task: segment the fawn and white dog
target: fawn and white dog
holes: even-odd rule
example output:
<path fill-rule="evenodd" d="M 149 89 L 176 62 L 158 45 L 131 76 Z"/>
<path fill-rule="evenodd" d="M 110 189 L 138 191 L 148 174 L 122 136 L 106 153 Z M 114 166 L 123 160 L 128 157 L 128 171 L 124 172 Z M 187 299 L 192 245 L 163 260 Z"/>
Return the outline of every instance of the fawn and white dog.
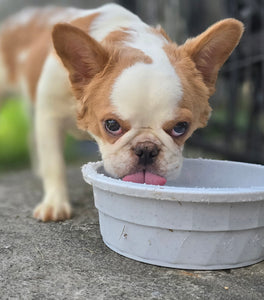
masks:
<path fill-rule="evenodd" d="M 115 4 L 109 4 L 96 9 L 88 10 L 52 7 L 27 9 L 9 18 L 1 27 L 0 40 L 0 91 L 1 95 L 10 90 L 20 92 L 33 103 L 35 112 L 35 135 L 40 175 L 43 181 L 44 191 L 44 198 L 34 211 L 34 217 L 43 221 L 68 219 L 71 215 L 71 211 L 65 179 L 65 167 L 63 157 L 63 141 L 66 131 L 86 140 L 92 138 L 98 143 L 105 169 L 111 176 L 129 181 L 162 185 L 172 172 L 179 172 L 182 162 L 182 152 L 184 143 L 197 128 L 206 126 L 211 110 L 208 100 L 215 90 L 215 84 L 219 70 L 238 43 L 243 31 L 242 23 L 234 19 L 225 19 L 215 24 L 198 36 L 188 40 L 182 45 L 174 44 L 161 27 L 153 28 L 142 22 L 138 17 L 127 10 Z"/>

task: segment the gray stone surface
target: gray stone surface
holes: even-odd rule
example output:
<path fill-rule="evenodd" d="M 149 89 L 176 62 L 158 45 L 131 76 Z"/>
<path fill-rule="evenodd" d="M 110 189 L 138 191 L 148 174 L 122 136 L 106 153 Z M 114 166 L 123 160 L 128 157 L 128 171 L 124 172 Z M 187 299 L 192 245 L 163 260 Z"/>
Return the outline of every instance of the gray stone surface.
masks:
<path fill-rule="evenodd" d="M 225 271 L 187 271 L 153 266 L 131 260 L 117 254 L 106 247 L 103 242 L 100 235 L 97 212 L 93 204 L 91 188 L 82 181 L 80 168 L 71 167 L 67 170 L 74 211 L 73 219 L 64 222 L 54 223 L 43 223 L 35 221 L 31 216 L 33 208 L 41 198 L 41 187 L 39 181 L 28 171 L 22 171 L 0 175 L 0 299 L 135 299 L 258 299 L 264 299 L 264 262 L 249 267 Z"/>

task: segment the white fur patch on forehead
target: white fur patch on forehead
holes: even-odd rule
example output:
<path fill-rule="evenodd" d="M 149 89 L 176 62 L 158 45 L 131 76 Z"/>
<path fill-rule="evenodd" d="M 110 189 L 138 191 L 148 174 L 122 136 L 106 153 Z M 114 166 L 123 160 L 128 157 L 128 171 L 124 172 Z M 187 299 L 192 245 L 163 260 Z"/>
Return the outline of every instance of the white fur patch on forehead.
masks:
<path fill-rule="evenodd" d="M 147 25 L 142 22 L 134 22 L 127 31 L 130 36 L 130 40 L 123 43 L 129 47 L 138 49 L 151 58 L 152 64 L 138 63 L 131 67 L 124 70 L 115 83 L 112 90 L 111 101 L 121 118 L 129 120 L 133 126 L 140 127 L 160 127 L 166 121 L 174 117 L 174 111 L 182 97 L 183 92 L 180 79 L 170 62 L 167 55 L 162 47 L 168 42 L 162 35 L 155 34 Z"/>
<path fill-rule="evenodd" d="M 115 108 L 117 113 L 122 119 L 130 121 L 132 126 L 140 128 L 141 127 L 159 128 L 166 121 L 174 117 L 174 111 L 182 97 L 182 88 L 180 80 L 174 69 L 171 65 L 151 63 L 151 64 L 138 63 L 133 66 L 124 70 L 115 83 L 111 95 L 111 102 Z"/>

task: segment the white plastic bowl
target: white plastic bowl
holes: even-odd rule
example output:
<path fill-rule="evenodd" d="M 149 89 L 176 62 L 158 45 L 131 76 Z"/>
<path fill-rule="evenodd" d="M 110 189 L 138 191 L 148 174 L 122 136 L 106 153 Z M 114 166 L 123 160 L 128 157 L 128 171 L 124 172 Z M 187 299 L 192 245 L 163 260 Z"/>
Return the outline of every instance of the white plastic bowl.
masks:
<path fill-rule="evenodd" d="M 92 163 L 83 166 L 82 170 L 85 181 L 93 185 L 95 205 L 99 212 L 99 217 L 101 234 L 106 245 L 117 253 L 136 260 L 156 265 L 176 268 L 205 270 L 233 268 L 254 264 L 264 259 L 264 166 L 226 161 L 195 159 L 185 159 L 180 177 L 172 180 L 165 186 L 157 186 L 124 182 L 104 175 L 102 162 Z"/>

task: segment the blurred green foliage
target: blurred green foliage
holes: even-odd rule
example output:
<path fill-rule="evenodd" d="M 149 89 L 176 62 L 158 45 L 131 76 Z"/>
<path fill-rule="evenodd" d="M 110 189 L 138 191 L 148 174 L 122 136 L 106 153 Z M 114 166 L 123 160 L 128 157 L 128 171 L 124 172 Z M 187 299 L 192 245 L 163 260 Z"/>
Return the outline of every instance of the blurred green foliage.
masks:
<path fill-rule="evenodd" d="M 0 108 L 0 171 L 4 171 L 11 168 L 20 168 L 24 167 L 29 164 L 28 138 L 29 122 L 23 108 L 23 103 L 17 99 L 12 98 L 5 102 Z"/>

